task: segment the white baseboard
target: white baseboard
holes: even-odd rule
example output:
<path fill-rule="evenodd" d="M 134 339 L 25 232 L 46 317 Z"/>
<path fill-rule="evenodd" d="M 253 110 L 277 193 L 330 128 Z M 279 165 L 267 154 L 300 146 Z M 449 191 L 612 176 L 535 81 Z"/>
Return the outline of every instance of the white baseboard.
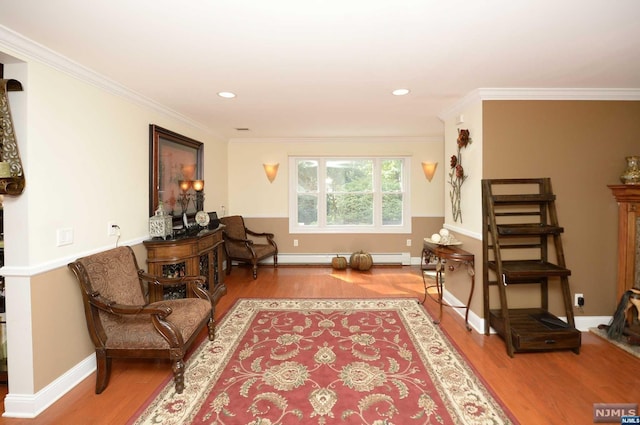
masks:
<path fill-rule="evenodd" d="M 575 324 L 577 329 L 583 332 L 587 332 L 591 327 L 597 327 L 602 324 L 609 324 L 613 316 L 575 316 L 574 318 Z M 561 317 L 562 320 L 566 321 L 566 317 Z"/>
<path fill-rule="evenodd" d="M 95 353 L 86 358 L 64 374 L 35 394 L 16 394 L 9 392 L 4 399 L 5 410 L 2 416 L 13 418 L 35 418 L 42 412 L 96 370 L 96 362 Z"/>
<path fill-rule="evenodd" d="M 468 321 L 469 326 L 480 334 L 484 334 L 484 319 L 479 316 L 471 310 L 469 310 Z M 444 289 L 443 295 L 443 299 L 447 304 L 457 306 L 466 305 L 461 301 L 459 300 L 448 291 Z M 454 308 L 452 310 L 457 314 L 464 318 L 466 309 Z M 493 329 L 490 330 L 494 333 Z"/>
<path fill-rule="evenodd" d="M 608 324 L 612 318 L 612 316 L 575 316 L 574 318 L 576 329 L 582 332 L 588 332 L 589 328 L 596 327 L 601 324 Z M 469 312 L 468 320 L 469 324 L 473 329 L 482 334 L 484 333 L 485 320 L 471 310 Z M 459 300 L 449 292 L 445 290 L 443 294 L 443 298 L 446 303 L 452 305 L 464 305 L 464 303 Z M 464 318 L 465 309 L 453 309 L 457 314 Z M 490 327 L 490 333 L 492 334 L 496 333 L 494 329 Z M 559 318 L 566 322 L 567 320 L 566 316 Z"/>
<path fill-rule="evenodd" d="M 352 253 L 306 253 L 302 254 L 278 253 L 278 264 L 306 265 L 330 265 L 332 258 L 338 255 L 349 258 Z M 374 264 L 388 264 L 409 265 L 414 264 L 409 252 L 401 252 L 399 253 L 371 253 L 372 259 Z M 273 259 L 269 258 L 260 263 L 262 264 L 273 264 Z"/>

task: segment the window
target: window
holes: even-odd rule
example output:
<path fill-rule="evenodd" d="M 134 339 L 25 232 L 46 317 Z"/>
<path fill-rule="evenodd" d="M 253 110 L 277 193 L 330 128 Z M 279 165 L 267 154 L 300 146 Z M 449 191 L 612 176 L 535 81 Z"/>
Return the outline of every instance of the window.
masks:
<path fill-rule="evenodd" d="M 406 157 L 379 158 L 329 157 L 290 157 L 290 233 L 407 233 L 411 231 L 409 199 L 409 170 L 410 160 Z"/>

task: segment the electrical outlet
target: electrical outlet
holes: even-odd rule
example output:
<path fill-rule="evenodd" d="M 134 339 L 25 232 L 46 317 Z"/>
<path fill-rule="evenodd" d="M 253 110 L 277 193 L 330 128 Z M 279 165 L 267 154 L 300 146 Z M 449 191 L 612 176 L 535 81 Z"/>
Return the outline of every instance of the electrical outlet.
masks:
<path fill-rule="evenodd" d="M 407 239 L 406 241 L 406 245 L 407 247 L 411 247 L 412 245 L 412 241 L 411 239 Z"/>
<path fill-rule="evenodd" d="M 581 293 L 575 293 L 574 296 L 574 306 L 576 307 L 580 307 L 584 306 L 584 295 Z"/>
<path fill-rule="evenodd" d="M 293 245 L 294 247 L 298 247 L 298 240 L 296 239 L 293 240 Z"/>
<path fill-rule="evenodd" d="M 114 221 L 109 221 L 107 225 L 107 235 L 110 236 L 117 236 L 118 234 L 119 229 L 119 225 Z"/>

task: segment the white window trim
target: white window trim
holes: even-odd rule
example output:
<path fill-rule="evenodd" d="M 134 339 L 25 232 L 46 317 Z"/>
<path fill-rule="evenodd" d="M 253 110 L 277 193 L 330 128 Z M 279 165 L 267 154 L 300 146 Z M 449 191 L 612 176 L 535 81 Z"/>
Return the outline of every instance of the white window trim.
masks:
<path fill-rule="evenodd" d="M 404 155 L 366 156 L 342 156 L 338 155 L 324 156 L 301 156 L 289 156 L 289 202 L 289 234 L 349 234 L 360 233 L 411 234 L 411 192 L 410 188 L 411 174 L 411 157 Z M 402 159 L 404 163 L 402 180 L 403 194 L 403 225 L 375 225 L 381 221 L 381 209 L 374 209 L 374 226 L 336 226 L 326 227 L 324 213 L 318 217 L 319 226 L 301 226 L 296 222 L 297 214 L 297 160 L 316 160 L 321 162 L 331 159 L 346 159 L 371 159 L 375 160 L 394 159 Z M 380 182 L 377 178 L 373 181 L 376 186 L 374 193 L 375 202 L 380 205 Z M 318 203 L 318 209 L 325 212 L 325 198 L 323 188 L 321 188 Z M 319 179 L 323 181 L 324 167 L 320 167 L 320 174 Z"/>

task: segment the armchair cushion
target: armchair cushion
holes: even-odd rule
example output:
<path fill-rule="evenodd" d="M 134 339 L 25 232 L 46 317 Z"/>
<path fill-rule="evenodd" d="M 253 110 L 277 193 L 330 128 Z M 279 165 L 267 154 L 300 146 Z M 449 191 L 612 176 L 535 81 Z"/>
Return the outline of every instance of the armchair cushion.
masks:
<path fill-rule="evenodd" d="M 155 328 L 148 314 L 124 315 L 117 315 L 106 312 L 101 312 L 102 325 L 107 336 L 105 347 L 109 349 L 126 349 L 134 346 L 138 349 L 170 349 L 169 343 Z M 149 304 L 148 307 L 161 306 L 169 306 L 173 312 L 165 319 L 178 329 L 183 341 L 188 341 L 191 336 L 198 328 L 203 317 L 205 317 L 212 308 L 208 301 L 200 299 L 175 299 L 169 303 L 164 301 Z"/>

